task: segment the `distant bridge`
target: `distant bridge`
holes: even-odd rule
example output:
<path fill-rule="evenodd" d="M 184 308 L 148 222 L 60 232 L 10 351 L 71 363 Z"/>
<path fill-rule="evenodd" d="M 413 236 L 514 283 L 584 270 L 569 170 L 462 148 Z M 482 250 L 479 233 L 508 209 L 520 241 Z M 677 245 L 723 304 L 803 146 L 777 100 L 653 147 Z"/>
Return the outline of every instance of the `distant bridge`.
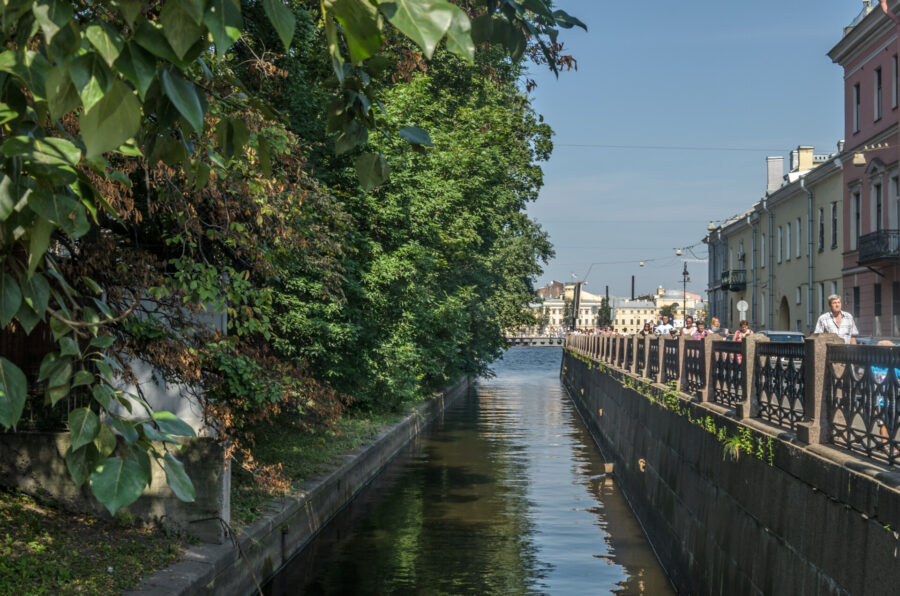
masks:
<path fill-rule="evenodd" d="M 534 337 L 507 337 L 509 347 L 551 347 L 562 346 L 566 339 L 562 337 L 544 337 L 536 336 Z"/>

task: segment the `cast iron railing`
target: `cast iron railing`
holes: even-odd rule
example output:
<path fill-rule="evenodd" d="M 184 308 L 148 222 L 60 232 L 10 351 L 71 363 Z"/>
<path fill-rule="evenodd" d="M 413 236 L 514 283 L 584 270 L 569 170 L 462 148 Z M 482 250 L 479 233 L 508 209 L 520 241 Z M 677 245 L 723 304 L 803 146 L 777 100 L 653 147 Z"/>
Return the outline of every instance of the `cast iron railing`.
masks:
<path fill-rule="evenodd" d="M 702 390 L 705 387 L 706 381 L 705 375 L 704 340 L 686 340 L 684 344 L 684 359 L 685 377 L 683 380 L 683 389 L 691 395 L 699 397 Z"/>
<path fill-rule="evenodd" d="M 892 465 L 900 461 L 900 443 L 897 439 L 898 417 L 898 394 L 900 387 L 900 347 L 833 345 L 827 348 L 825 373 L 826 393 L 825 397 L 832 429 L 832 440 L 835 445 L 854 451 L 861 452 L 872 458 L 882 460 Z"/>
<path fill-rule="evenodd" d="M 758 416 L 762 419 L 783 427 L 795 430 L 796 424 L 802 420 L 804 415 L 805 385 L 804 381 L 805 369 L 804 363 L 805 349 L 803 344 L 761 342 L 756 344 L 756 361 L 754 369 L 756 398 L 759 405 Z"/>
<path fill-rule="evenodd" d="M 649 376 L 651 379 L 655 379 L 659 373 L 659 341 L 655 339 L 650 340 L 649 357 L 650 359 L 648 369 Z"/>
<path fill-rule="evenodd" d="M 663 383 L 673 380 L 678 380 L 680 375 L 679 366 L 679 343 L 677 339 L 663 339 L 663 356 L 664 374 Z"/>
<path fill-rule="evenodd" d="M 881 230 L 863 235 L 859 238 L 858 255 L 858 264 L 863 265 L 886 261 L 896 261 L 900 255 L 900 232 L 897 230 Z"/>
<path fill-rule="evenodd" d="M 643 375 L 646 359 L 645 342 L 648 341 L 646 337 L 642 337 L 644 338 L 640 338 L 637 344 L 637 352 L 636 356 L 637 360 L 637 371 L 639 375 Z"/>
<path fill-rule="evenodd" d="M 741 364 L 741 342 L 716 341 L 712 343 L 713 349 L 711 366 L 713 379 L 712 401 L 728 407 L 735 407 L 737 403 L 743 399 Z"/>

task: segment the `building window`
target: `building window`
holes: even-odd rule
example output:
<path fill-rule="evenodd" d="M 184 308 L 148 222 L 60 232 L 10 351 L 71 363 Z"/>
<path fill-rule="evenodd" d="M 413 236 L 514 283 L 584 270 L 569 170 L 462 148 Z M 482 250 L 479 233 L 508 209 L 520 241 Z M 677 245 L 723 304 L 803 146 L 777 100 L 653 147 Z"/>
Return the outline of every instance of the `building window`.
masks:
<path fill-rule="evenodd" d="M 860 288 L 856 285 L 853 289 L 853 300 L 852 313 L 855 318 L 858 319 L 860 318 Z"/>
<path fill-rule="evenodd" d="M 898 55 L 896 54 L 892 56 L 892 107 L 897 109 L 898 105 Z"/>
<path fill-rule="evenodd" d="M 824 302 L 824 294 L 825 290 L 824 283 L 819 283 L 818 285 L 817 306 L 818 312 L 822 313 L 825 309 Z"/>
<path fill-rule="evenodd" d="M 838 244 L 838 212 L 837 203 L 833 202 L 831 205 L 831 249 L 837 248 Z"/>
<path fill-rule="evenodd" d="M 792 244 L 791 240 L 792 236 L 791 232 L 792 230 L 791 223 L 787 223 L 785 227 L 786 229 L 786 234 L 785 238 L 786 244 L 786 248 L 785 252 L 786 260 L 790 261 L 791 257 L 791 252 Z"/>
<path fill-rule="evenodd" d="M 802 229 L 801 218 L 797 218 L 796 223 L 796 252 L 795 256 L 799 259 L 802 255 Z"/>
<path fill-rule="evenodd" d="M 776 260 L 778 264 L 782 262 L 782 251 L 783 247 L 782 236 L 782 228 L 780 225 L 777 230 Z"/>
<path fill-rule="evenodd" d="M 882 115 L 882 69 L 879 67 L 874 70 L 873 84 L 874 98 L 873 96 L 874 121 L 881 119 Z"/>
<path fill-rule="evenodd" d="M 799 304 L 798 305 L 802 303 L 802 286 L 798 286 L 796 289 L 796 304 Z"/>
<path fill-rule="evenodd" d="M 860 128 L 860 107 L 861 101 L 860 84 L 856 83 L 853 88 L 853 132 L 859 132 Z"/>
<path fill-rule="evenodd" d="M 764 327 L 766 323 L 766 305 L 765 294 L 763 293 L 760 300 L 760 322 Z"/>
<path fill-rule="evenodd" d="M 900 335 L 900 282 L 894 281 L 892 284 L 892 328 L 891 335 L 895 336 Z"/>
<path fill-rule="evenodd" d="M 818 250 L 820 251 L 824 250 L 825 231 L 824 216 L 824 209 L 819 207 L 818 212 Z"/>
<path fill-rule="evenodd" d="M 766 266 L 766 249 L 767 251 L 766 235 L 762 233 L 761 237 L 760 250 L 760 267 L 763 268 Z"/>
<path fill-rule="evenodd" d="M 882 229 L 883 213 L 882 185 L 880 183 L 872 185 L 872 203 L 874 207 L 874 231 L 879 231 Z"/>
<path fill-rule="evenodd" d="M 900 200 L 897 193 L 900 193 L 900 180 L 897 175 L 890 178 L 888 212 L 888 229 L 894 230 L 898 230 L 898 200 Z"/>
<path fill-rule="evenodd" d="M 882 284 L 878 283 L 875 283 L 873 288 L 874 292 L 873 301 L 873 316 L 878 317 L 882 316 Z"/>
<path fill-rule="evenodd" d="M 861 200 L 860 191 L 855 191 L 851 197 L 851 227 L 850 250 L 856 250 L 858 245 L 858 241 L 861 234 Z"/>
<path fill-rule="evenodd" d="M 831 284 L 831 288 L 830 295 L 837 295 L 838 293 L 838 286 L 836 281 L 832 281 Z"/>

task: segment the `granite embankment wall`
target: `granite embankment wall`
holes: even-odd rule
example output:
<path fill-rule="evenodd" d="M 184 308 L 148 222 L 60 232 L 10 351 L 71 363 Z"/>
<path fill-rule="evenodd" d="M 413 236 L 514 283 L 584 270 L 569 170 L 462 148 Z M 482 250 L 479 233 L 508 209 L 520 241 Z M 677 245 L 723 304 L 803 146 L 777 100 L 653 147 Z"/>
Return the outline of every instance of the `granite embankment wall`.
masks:
<path fill-rule="evenodd" d="M 175 596 L 200 594 L 231 595 L 252 594 L 294 556 L 389 463 L 391 459 L 452 403 L 466 394 L 471 380 L 465 379 L 419 407 L 400 422 L 382 433 L 371 443 L 345 456 L 344 462 L 330 473 L 300 485 L 288 496 L 270 502 L 264 515 L 225 544 L 193 546 L 177 563 L 145 579 L 137 589 L 125 594 L 147 596 Z"/>
<path fill-rule="evenodd" d="M 614 463 L 614 474 L 678 591 L 687 594 L 759 595 L 764 594 L 896 594 L 900 581 L 900 472 L 827 445 L 804 445 L 790 435 L 757 421 L 738 422 L 722 408 L 670 391 L 667 403 L 664 387 L 566 350 L 561 369 L 562 379 L 607 460 Z M 741 437 L 755 452 L 725 457 L 722 437 Z"/>

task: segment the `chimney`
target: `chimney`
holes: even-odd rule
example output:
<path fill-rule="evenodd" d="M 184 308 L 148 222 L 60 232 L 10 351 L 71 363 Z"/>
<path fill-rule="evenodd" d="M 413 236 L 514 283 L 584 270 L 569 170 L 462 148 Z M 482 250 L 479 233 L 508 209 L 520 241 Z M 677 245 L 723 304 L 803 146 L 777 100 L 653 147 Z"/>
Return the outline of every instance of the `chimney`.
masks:
<path fill-rule="evenodd" d="M 798 146 L 796 151 L 798 155 L 798 170 L 803 171 L 814 168 L 813 159 L 814 148 L 811 146 Z"/>
<path fill-rule="evenodd" d="M 839 153 L 843 153 L 845 146 L 845 141 L 846 140 L 842 139 L 838 141 L 837 145 L 837 149 Z"/>
<path fill-rule="evenodd" d="M 770 194 L 780 188 L 783 176 L 783 162 L 784 160 L 782 156 L 770 156 L 766 158 L 767 170 L 767 182 L 766 193 Z"/>

